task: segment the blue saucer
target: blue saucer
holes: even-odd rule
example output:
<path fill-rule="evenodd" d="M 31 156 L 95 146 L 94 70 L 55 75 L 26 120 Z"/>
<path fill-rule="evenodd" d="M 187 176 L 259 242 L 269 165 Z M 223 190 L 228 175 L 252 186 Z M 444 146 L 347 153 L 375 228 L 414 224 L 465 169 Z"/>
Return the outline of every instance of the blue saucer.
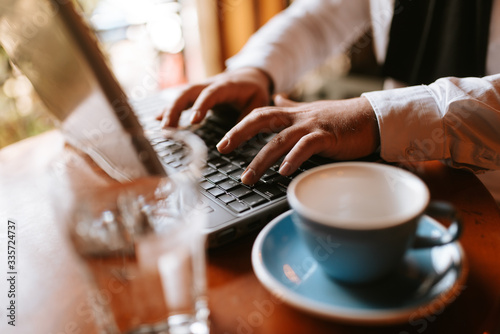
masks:
<path fill-rule="evenodd" d="M 408 251 L 404 262 L 396 272 L 380 281 L 364 285 L 348 285 L 337 282 L 327 276 L 314 260 L 300 238 L 290 217 L 291 210 L 272 220 L 259 234 L 252 248 L 252 264 L 257 277 L 261 282 L 274 296 L 291 305 L 306 312 L 338 321 L 360 324 L 390 324 L 408 322 L 438 311 L 452 303 L 464 288 L 467 270 L 463 249 L 458 242 L 435 248 Z M 423 216 L 423 224 L 419 225 L 418 233 L 424 235 L 439 235 L 445 232 L 444 226 L 428 216 Z"/>

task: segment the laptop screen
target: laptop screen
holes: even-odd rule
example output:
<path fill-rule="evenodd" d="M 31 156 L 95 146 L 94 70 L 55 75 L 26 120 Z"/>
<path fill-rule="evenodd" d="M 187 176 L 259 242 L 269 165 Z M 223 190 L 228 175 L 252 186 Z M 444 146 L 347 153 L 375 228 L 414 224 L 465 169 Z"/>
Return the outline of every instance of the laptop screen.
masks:
<path fill-rule="evenodd" d="M 99 49 L 95 37 L 69 0 L 0 0 L 1 5 L 0 20 L 0 42 L 15 65 L 28 77 L 40 97 L 57 120 L 68 142 L 91 156 L 96 163 L 112 177 L 121 182 L 152 174 L 159 175 L 166 173 L 153 150 L 148 143 L 123 91 L 115 79 Z"/>

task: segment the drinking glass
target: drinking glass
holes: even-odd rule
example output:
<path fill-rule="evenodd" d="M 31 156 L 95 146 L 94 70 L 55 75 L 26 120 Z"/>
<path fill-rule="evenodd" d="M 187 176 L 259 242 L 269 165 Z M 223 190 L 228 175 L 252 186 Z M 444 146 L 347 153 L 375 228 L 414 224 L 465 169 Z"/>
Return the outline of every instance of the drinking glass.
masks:
<path fill-rule="evenodd" d="M 137 179 L 127 183 L 113 184 L 80 191 L 76 194 L 68 221 L 66 232 L 87 276 L 91 281 L 93 290 L 89 297 L 100 333 L 118 334 L 161 333 L 208 333 L 208 311 L 206 298 L 205 251 L 205 238 L 202 231 L 206 218 L 198 206 L 198 181 L 206 154 L 206 149 L 202 141 L 193 134 L 177 131 L 166 131 L 156 134 L 159 143 L 178 145 L 175 168 L 163 177 L 154 176 Z"/>

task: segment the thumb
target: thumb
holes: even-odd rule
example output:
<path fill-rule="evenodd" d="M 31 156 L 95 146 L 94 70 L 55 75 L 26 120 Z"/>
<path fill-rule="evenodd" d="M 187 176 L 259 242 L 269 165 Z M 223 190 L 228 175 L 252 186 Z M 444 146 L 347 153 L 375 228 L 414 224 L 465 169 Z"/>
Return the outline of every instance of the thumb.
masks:
<path fill-rule="evenodd" d="M 287 98 L 285 94 L 278 94 L 274 96 L 273 99 L 275 106 L 282 107 L 293 107 L 298 105 L 300 103 L 296 102 L 295 102 Z"/>

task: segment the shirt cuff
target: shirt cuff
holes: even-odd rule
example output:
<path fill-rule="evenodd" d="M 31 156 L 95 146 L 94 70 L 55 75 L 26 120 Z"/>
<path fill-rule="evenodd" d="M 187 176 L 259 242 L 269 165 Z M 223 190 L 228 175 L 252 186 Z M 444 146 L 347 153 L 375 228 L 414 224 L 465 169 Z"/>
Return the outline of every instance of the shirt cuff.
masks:
<path fill-rule="evenodd" d="M 372 92 L 361 94 L 368 99 L 376 115 L 379 127 L 381 144 L 380 151 L 382 159 L 390 162 L 409 161 L 442 160 L 450 157 L 446 143 L 446 136 L 442 118 L 443 116 L 432 94 L 426 86 L 413 86 L 402 88 Z"/>

